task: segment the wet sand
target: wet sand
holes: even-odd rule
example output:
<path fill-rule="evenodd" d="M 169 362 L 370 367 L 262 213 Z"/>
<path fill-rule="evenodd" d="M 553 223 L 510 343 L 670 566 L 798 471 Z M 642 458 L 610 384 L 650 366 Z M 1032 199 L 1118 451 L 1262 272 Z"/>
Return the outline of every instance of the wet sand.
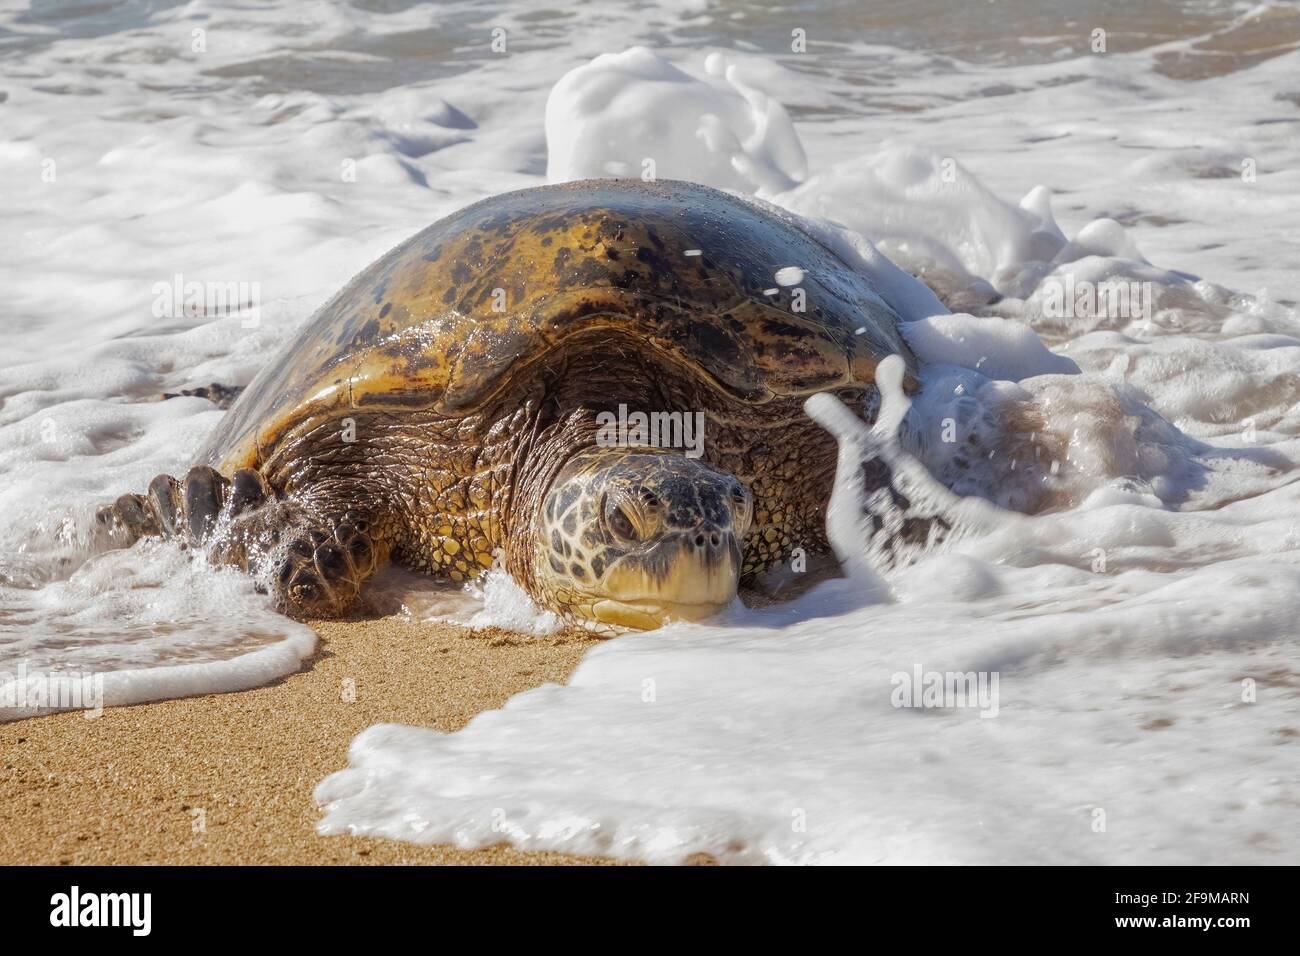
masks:
<path fill-rule="evenodd" d="M 320 815 L 311 790 L 325 775 L 346 765 L 347 748 L 356 733 L 377 722 L 405 722 L 453 732 L 483 710 L 499 707 L 510 695 L 546 682 L 563 682 L 595 639 L 580 632 L 537 638 L 492 631 L 476 633 L 453 625 L 413 624 L 395 616 L 372 620 L 313 623 L 322 640 L 316 656 L 301 671 L 263 689 L 109 709 L 93 720 L 72 712 L 0 725 L 0 864 L 579 864 L 605 862 L 553 853 L 525 853 L 502 846 L 475 850 L 422 846 L 377 839 L 317 835 L 314 826 Z M 349 678 L 355 688 L 355 702 L 344 700 Z"/>

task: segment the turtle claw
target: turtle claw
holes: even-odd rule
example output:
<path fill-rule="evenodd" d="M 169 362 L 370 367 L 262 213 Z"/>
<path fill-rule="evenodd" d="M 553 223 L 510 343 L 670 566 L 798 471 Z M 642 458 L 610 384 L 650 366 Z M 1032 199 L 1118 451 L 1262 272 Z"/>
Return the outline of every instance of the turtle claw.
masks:
<path fill-rule="evenodd" d="M 130 494 L 121 496 L 112 504 L 101 507 L 96 514 L 96 522 L 112 531 L 123 529 L 132 541 L 145 536 L 161 534 L 154 511 L 144 496 Z"/>
<path fill-rule="evenodd" d="M 227 503 L 227 514 L 231 517 L 236 517 L 249 510 L 259 507 L 272 495 L 260 473 L 254 469 L 245 468 L 237 471 L 231 481 Z"/>
<path fill-rule="evenodd" d="M 224 505 L 231 483 L 211 467 L 197 465 L 187 473 L 183 483 L 183 500 L 185 523 L 191 538 L 198 543 L 205 543 L 211 536 Z"/>
<path fill-rule="evenodd" d="M 120 496 L 112 507 L 130 533 L 135 537 L 159 534 L 159 528 L 156 517 L 148 502 L 143 496 L 132 494 Z"/>
<path fill-rule="evenodd" d="M 147 495 L 150 507 L 154 514 L 161 533 L 165 535 L 175 535 L 182 527 L 181 517 L 182 505 L 182 497 L 179 484 L 174 477 L 161 473 L 151 481 Z"/>
<path fill-rule="evenodd" d="M 151 482 L 146 495 L 124 494 L 111 505 L 101 507 L 96 514 L 96 522 L 111 529 L 125 529 L 131 541 L 148 536 L 176 536 L 197 544 L 208 544 L 222 519 L 230 520 L 261 507 L 273 495 L 259 474 L 250 468 L 237 472 L 233 482 L 206 465 L 191 468 L 181 482 L 166 474 L 157 475 Z"/>

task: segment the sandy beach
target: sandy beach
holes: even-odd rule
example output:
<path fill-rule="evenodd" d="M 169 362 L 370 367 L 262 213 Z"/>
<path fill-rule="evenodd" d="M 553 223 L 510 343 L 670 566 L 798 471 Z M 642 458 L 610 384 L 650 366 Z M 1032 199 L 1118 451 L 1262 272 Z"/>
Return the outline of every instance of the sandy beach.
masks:
<path fill-rule="evenodd" d="M 241 693 L 210 695 L 107 710 L 94 720 L 75 712 L 0 724 L 0 864 L 576 864 L 605 862 L 550 853 L 524 853 L 503 846 L 474 850 L 348 837 L 321 837 L 313 830 L 319 815 L 311 791 L 325 775 L 346 765 L 347 746 L 358 732 L 377 722 L 402 722 L 455 731 L 480 712 L 499 706 L 515 693 L 546 682 L 563 682 L 595 639 L 578 632 L 536 638 L 386 617 L 370 620 L 314 623 L 322 644 L 302 670 L 273 685 Z M 355 684 L 355 702 L 343 700 L 347 679 Z"/>

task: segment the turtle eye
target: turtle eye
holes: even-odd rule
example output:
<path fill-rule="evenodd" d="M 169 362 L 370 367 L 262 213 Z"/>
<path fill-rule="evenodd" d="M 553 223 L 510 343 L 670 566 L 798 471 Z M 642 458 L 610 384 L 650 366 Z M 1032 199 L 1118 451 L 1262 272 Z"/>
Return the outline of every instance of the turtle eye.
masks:
<path fill-rule="evenodd" d="M 743 524 L 747 522 L 751 505 L 750 493 L 740 484 L 732 486 L 731 498 L 736 510 L 737 524 Z"/>
<path fill-rule="evenodd" d="M 616 537 L 629 541 L 637 541 L 638 537 L 635 525 L 626 511 L 618 503 L 607 496 L 604 504 L 603 513 L 604 522 Z"/>

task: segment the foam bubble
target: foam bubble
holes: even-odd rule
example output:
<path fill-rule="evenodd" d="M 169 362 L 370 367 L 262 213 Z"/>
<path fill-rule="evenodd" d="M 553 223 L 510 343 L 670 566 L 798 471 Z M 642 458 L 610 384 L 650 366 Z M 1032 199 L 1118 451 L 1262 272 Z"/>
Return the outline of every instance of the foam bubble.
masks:
<path fill-rule="evenodd" d="M 1000 318 L 979 318 L 966 314 L 942 314 L 905 324 L 901 329 L 906 341 L 920 360 L 929 364 L 958 366 L 976 371 L 988 378 L 1015 381 L 1039 375 L 1056 374 L 1078 374 L 1079 368 L 1070 358 L 1050 352 L 1031 328 Z"/>
<path fill-rule="evenodd" d="M 629 177 L 683 179 L 746 192 L 778 191 L 790 188 L 806 174 L 806 158 L 788 115 L 779 102 L 745 80 L 743 70 L 716 52 L 705 61 L 705 78 L 697 78 L 644 47 L 634 47 L 621 54 L 604 54 L 566 74 L 553 88 L 546 106 L 547 176 L 552 183 L 584 178 Z"/>
<path fill-rule="evenodd" d="M 494 569 L 481 577 L 472 588 L 470 593 L 483 602 L 483 606 L 468 621 L 470 628 L 479 629 L 491 627 L 538 635 L 552 634 L 561 629 L 562 623 L 555 613 L 539 609 L 526 592 L 505 571 Z"/>

